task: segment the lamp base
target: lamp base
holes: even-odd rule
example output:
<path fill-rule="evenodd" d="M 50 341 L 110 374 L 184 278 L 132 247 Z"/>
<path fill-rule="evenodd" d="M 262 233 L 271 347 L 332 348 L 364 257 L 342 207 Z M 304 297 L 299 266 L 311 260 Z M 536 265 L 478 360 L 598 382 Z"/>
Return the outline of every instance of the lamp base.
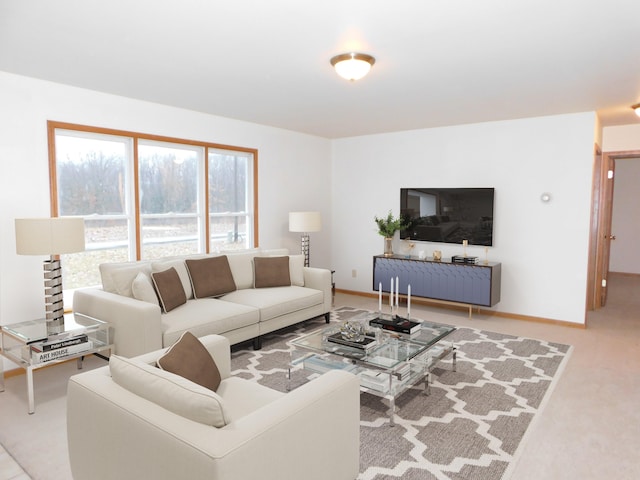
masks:
<path fill-rule="evenodd" d="M 63 292 L 61 260 L 52 256 L 49 260 L 44 261 L 43 269 L 44 273 L 45 301 L 45 316 L 48 329 L 50 325 L 53 330 L 64 326 L 64 313 Z"/>
<path fill-rule="evenodd" d="M 309 255 L 310 251 L 309 244 L 310 246 L 309 233 L 305 233 L 301 235 L 301 252 L 304 256 L 304 265 L 305 267 L 309 267 Z"/>
<path fill-rule="evenodd" d="M 64 316 L 53 320 L 46 320 L 46 329 L 48 335 L 57 334 L 63 333 L 65 329 L 64 320 Z"/>

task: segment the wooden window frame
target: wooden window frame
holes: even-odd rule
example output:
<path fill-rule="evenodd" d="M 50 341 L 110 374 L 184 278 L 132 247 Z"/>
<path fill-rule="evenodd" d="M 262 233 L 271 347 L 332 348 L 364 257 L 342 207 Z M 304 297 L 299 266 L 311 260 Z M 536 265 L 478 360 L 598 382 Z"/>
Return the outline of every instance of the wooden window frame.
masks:
<path fill-rule="evenodd" d="M 258 153 L 257 149 L 163 136 L 123 130 L 69 123 L 49 120 L 47 124 L 49 168 L 50 194 L 50 212 L 52 217 L 59 216 L 57 184 L 55 133 L 58 129 L 131 138 L 133 143 L 133 181 L 135 186 L 134 193 L 135 247 L 135 256 L 137 260 L 141 260 L 141 242 L 140 207 L 138 169 L 138 140 L 147 140 L 200 147 L 204 148 L 204 154 L 205 210 L 205 252 L 210 253 L 210 235 L 208 181 L 208 163 L 209 149 L 224 150 L 246 153 L 253 156 L 252 174 L 253 202 L 253 243 L 250 247 L 257 248 L 259 244 L 259 234 L 258 227 L 259 221 L 258 198 Z"/>

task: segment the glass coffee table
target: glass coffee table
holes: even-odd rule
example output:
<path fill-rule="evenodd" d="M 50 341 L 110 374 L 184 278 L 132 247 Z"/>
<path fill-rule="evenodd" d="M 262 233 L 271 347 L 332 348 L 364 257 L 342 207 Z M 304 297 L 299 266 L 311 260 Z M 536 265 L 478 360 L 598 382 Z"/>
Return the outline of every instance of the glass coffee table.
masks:
<path fill-rule="evenodd" d="M 28 413 L 32 415 L 35 411 L 33 377 L 34 370 L 67 361 L 73 359 L 77 359 L 78 370 L 82 368 L 82 361 L 84 356 L 113 348 L 109 338 L 109 324 L 100 320 L 80 314 L 65 314 L 64 319 L 64 325 L 60 327 L 47 327 L 46 319 L 38 319 L 0 326 L 1 330 L 0 341 L 0 354 L 7 358 L 26 371 L 28 398 Z M 0 392 L 4 392 L 4 372 L 2 359 L 0 359 Z"/>
<path fill-rule="evenodd" d="M 366 335 L 374 339 L 372 347 L 365 349 L 343 345 L 330 341 L 329 337 L 339 332 L 340 328 L 335 326 L 319 329 L 288 343 L 293 347 L 287 376 L 288 380 L 287 389 L 291 387 L 291 371 L 298 366 L 320 374 L 332 369 L 340 369 L 352 372 L 360 378 L 361 390 L 389 400 L 390 425 L 394 426 L 395 399 L 410 388 L 423 381 L 425 394 L 429 394 L 430 373 L 438 361 L 452 354 L 452 369 L 456 371 L 456 346 L 445 338 L 457 329 L 449 325 L 412 319 L 420 324 L 420 329 L 412 335 L 404 335 L 376 328 L 369 328 L 369 320 L 378 316 L 378 313 L 368 313 L 349 320 L 351 322 L 361 322 L 367 331 Z"/>

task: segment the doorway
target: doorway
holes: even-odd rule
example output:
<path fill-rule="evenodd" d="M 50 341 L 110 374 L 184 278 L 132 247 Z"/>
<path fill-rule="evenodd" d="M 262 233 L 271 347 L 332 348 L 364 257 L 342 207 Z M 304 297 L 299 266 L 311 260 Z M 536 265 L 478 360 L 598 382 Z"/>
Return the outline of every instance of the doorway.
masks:
<path fill-rule="evenodd" d="M 612 231 L 614 215 L 618 217 L 616 228 L 625 227 L 624 242 L 624 250 L 622 254 L 616 243 L 614 251 L 615 266 L 624 265 L 618 261 L 620 256 L 629 253 L 635 258 L 637 249 L 637 245 L 631 248 L 627 245 L 635 239 L 627 233 L 627 227 L 631 228 L 640 229 L 639 222 L 634 222 L 632 216 L 625 219 L 625 213 L 619 214 L 619 210 L 636 212 L 637 198 L 634 189 L 627 188 L 626 183 L 630 180 L 629 175 L 635 175 L 640 171 L 640 149 L 635 151 L 613 152 L 602 154 L 596 150 L 594 169 L 592 213 L 590 240 L 589 278 L 587 296 L 587 310 L 596 310 L 606 305 L 608 292 L 612 242 L 616 241 L 619 237 Z M 614 187 L 616 166 L 619 161 L 632 162 L 623 164 L 625 172 L 622 181 L 618 198 L 618 208 L 614 212 Z M 633 273 L 640 274 L 640 259 L 632 265 L 627 266 L 635 271 L 629 272 L 625 269 L 623 273 Z M 634 168 L 631 174 L 626 171 L 631 164 Z"/>

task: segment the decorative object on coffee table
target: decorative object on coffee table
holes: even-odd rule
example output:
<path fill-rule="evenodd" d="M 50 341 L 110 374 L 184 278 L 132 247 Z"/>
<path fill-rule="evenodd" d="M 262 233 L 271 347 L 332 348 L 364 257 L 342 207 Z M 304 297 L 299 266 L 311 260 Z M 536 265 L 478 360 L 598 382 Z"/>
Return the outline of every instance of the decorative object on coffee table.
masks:
<path fill-rule="evenodd" d="M 392 212 L 390 209 L 386 217 L 374 217 L 374 220 L 378 228 L 378 234 L 384 237 L 384 255 L 388 257 L 393 255 L 392 241 L 396 232 L 404 229 L 408 226 L 402 219 L 401 217 L 394 217 Z"/>
<path fill-rule="evenodd" d="M 340 330 L 341 334 L 344 339 L 356 342 L 360 342 L 364 337 L 365 333 L 364 329 L 364 325 L 360 322 L 354 321 L 346 321 L 341 325 Z"/>

